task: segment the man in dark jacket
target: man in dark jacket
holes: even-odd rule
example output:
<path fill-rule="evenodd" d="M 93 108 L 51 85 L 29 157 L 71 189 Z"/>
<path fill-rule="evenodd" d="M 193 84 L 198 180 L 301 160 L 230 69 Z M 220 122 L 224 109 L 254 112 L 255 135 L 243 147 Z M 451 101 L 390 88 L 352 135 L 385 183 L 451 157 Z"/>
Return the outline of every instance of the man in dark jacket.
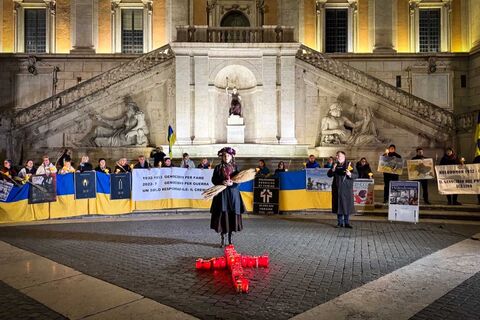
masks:
<path fill-rule="evenodd" d="M 399 180 L 399 176 L 398 174 L 388 173 L 383 173 L 384 181 L 384 204 L 388 203 L 389 189 L 390 181 L 397 181 Z M 393 144 L 391 144 L 388 149 L 388 152 L 384 154 L 384 156 L 389 157 L 403 158 L 397 153 L 396 152 L 396 146 Z"/>
<path fill-rule="evenodd" d="M 423 179 L 419 180 L 416 180 L 420 182 L 423 194 L 423 199 L 425 204 L 430 205 L 429 199 L 428 188 L 428 179 Z M 416 149 L 416 156 L 413 157 L 412 160 L 421 160 L 425 159 L 424 152 L 423 148 L 420 147 Z"/>
<path fill-rule="evenodd" d="M 338 223 L 337 224 L 337 228 L 339 227 L 352 228 L 349 222 L 349 215 L 355 212 L 354 206 L 353 189 L 353 181 L 357 176 L 351 163 L 351 162 L 346 161 L 346 154 L 342 151 L 338 151 L 336 157 L 337 161 L 327 173 L 328 177 L 333 177 L 332 188 L 332 212 L 337 214 Z"/>
<path fill-rule="evenodd" d="M 445 153 L 440 162 L 440 165 L 457 165 L 461 164 L 459 159 L 451 147 L 450 147 L 446 149 Z M 448 206 L 449 205 L 461 205 L 461 203 L 457 201 L 458 197 L 457 193 L 452 195 L 447 195 Z"/>

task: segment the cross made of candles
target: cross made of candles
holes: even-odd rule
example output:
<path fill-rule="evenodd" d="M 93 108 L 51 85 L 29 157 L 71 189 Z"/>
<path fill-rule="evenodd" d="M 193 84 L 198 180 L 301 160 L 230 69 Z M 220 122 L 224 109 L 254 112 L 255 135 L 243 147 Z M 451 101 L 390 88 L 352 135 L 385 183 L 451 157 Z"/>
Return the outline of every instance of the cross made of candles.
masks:
<path fill-rule="evenodd" d="M 200 258 L 196 260 L 196 270 L 228 269 L 231 273 L 233 283 L 237 292 L 242 293 L 248 293 L 249 287 L 249 281 L 244 275 L 243 268 L 251 268 L 268 267 L 269 261 L 268 255 L 258 256 L 253 256 L 241 255 L 237 253 L 233 245 L 229 245 L 224 248 L 224 257 L 216 257 L 206 260 Z"/>

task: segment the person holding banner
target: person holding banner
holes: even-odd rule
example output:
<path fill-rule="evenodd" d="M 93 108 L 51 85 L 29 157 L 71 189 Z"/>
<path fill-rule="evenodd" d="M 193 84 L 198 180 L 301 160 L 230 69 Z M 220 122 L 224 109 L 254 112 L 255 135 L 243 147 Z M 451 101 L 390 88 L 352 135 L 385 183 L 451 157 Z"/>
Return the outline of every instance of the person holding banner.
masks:
<path fill-rule="evenodd" d="M 30 159 L 25 163 L 25 167 L 21 169 L 18 175 L 19 178 L 28 180 L 31 176 L 35 174 L 36 170 L 35 166 L 34 168 L 34 164 L 33 160 Z"/>
<path fill-rule="evenodd" d="M 116 164 L 115 169 L 115 173 L 122 173 L 131 172 L 131 168 L 128 164 L 128 162 L 126 158 L 121 158 Z"/>
<path fill-rule="evenodd" d="M 336 213 L 338 221 L 337 228 L 341 227 L 352 228 L 349 222 L 349 215 L 354 213 L 353 182 L 357 175 L 352 166 L 351 163 L 346 161 L 346 154 L 342 151 L 338 151 L 336 155 L 337 162 L 333 166 L 327 173 L 328 177 L 333 177 L 332 188 L 332 213 Z"/>
<path fill-rule="evenodd" d="M 386 204 L 388 203 L 389 191 L 390 181 L 398 181 L 399 179 L 399 175 L 397 174 L 384 172 L 383 174 L 384 180 L 384 197 L 383 201 L 385 205 Z M 396 146 L 393 144 L 391 144 L 384 155 L 384 156 L 389 157 L 403 158 L 397 153 L 396 152 Z"/>
<path fill-rule="evenodd" d="M 241 231 L 243 228 L 242 218 L 241 214 L 245 212 L 245 207 L 238 188 L 238 184 L 234 183 L 231 178 L 238 174 L 238 169 L 235 162 L 234 157 L 236 153 L 234 149 L 230 147 L 225 147 L 218 151 L 218 156 L 221 157 L 221 163 L 215 166 L 211 182 L 215 185 L 223 185 L 228 187 L 212 198 L 211 213 L 211 217 L 210 228 L 221 234 L 221 247 L 225 246 L 225 235 L 228 234 L 228 243 L 232 245 L 232 233 Z"/>
<path fill-rule="evenodd" d="M 38 168 L 36 172 L 36 175 L 43 175 L 53 173 L 57 173 L 57 169 L 50 161 L 48 156 L 46 155 L 44 156 L 43 157 L 43 161 L 41 165 Z"/>
<path fill-rule="evenodd" d="M 107 174 L 111 173 L 111 169 L 110 168 L 106 166 L 106 159 L 104 158 L 100 158 L 98 162 L 98 165 L 95 169 L 95 171 L 100 172 Z"/>
<path fill-rule="evenodd" d="M 2 179 L 8 180 L 13 179 L 17 174 L 16 170 L 13 168 L 11 160 L 4 160 L 3 167 L 1 170 L 0 180 L 4 180 Z M 5 176 L 9 177 L 11 179 L 6 178 Z"/>
<path fill-rule="evenodd" d="M 71 159 L 70 157 L 65 157 L 63 160 L 63 165 L 59 172 L 59 174 L 63 175 L 66 174 L 71 173 L 75 173 L 75 168 L 72 166 Z"/>
<path fill-rule="evenodd" d="M 93 167 L 91 163 L 89 163 L 89 158 L 87 155 L 83 155 L 85 156 L 82 156 L 81 161 L 78 167 L 77 168 L 77 172 L 81 172 L 82 173 L 86 171 L 93 171 Z"/>
<path fill-rule="evenodd" d="M 420 182 L 421 187 L 423 194 L 423 199 L 425 204 L 430 205 L 429 199 L 428 188 L 428 180 L 426 179 L 423 179 L 419 180 L 415 180 Z M 416 156 L 413 157 L 412 160 L 421 160 L 425 159 L 424 152 L 423 148 L 420 147 L 416 149 Z"/>
<path fill-rule="evenodd" d="M 459 165 L 460 161 L 453 149 L 453 148 L 450 147 L 446 149 L 445 153 L 440 162 L 440 165 Z M 454 194 L 450 195 L 445 196 L 447 197 L 448 205 L 461 205 L 461 203 L 457 201 L 458 197 L 458 194 Z"/>
<path fill-rule="evenodd" d="M 147 162 L 144 155 L 140 155 L 138 158 L 138 162 L 135 164 L 134 169 L 150 169 L 151 167 L 148 161 Z"/>

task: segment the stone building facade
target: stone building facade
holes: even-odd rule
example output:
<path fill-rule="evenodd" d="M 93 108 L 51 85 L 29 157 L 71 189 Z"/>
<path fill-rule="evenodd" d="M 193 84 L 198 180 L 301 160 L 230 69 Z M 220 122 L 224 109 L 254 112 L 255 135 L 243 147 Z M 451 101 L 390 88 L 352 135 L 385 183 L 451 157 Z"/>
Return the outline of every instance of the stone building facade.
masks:
<path fill-rule="evenodd" d="M 422 146 L 439 156 L 446 145 L 453 145 L 469 160 L 473 155 L 473 133 L 480 104 L 480 3 L 476 0 L 140 0 L 3 0 L 0 6 L 0 132 L 6 138 L 0 145 L 0 155 L 20 159 L 20 149 L 32 157 L 39 157 L 39 153 L 68 147 L 98 155 L 107 152 L 111 159 L 123 155 L 134 156 L 147 146 L 165 145 L 168 125 L 175 127 L 178 140 L 177 153 L 187 150 L 195 156 L 211 156 L 219 145 L 235 141 L 242 154 L 248 157 L 304 157 L 310 153 L 328 157 L 337 148 L 348 149 L 353 156 L 369 155 L 373 158 L 389 143 L 395 143 L 404 154 L 411 154 L 416 146 Z M 111 135 L 127 134 L 132 138 L 120 146 L 105 147 L 93 143 L 103 125 Z M 234 124 L 229 118 L 230 89 L 236 86 L 242 99 L 243 118 Z M 243 140 L 228 140 L 233 130 L 242 136 Z M 143 117 L 145 126 L 134 122 Z"/>

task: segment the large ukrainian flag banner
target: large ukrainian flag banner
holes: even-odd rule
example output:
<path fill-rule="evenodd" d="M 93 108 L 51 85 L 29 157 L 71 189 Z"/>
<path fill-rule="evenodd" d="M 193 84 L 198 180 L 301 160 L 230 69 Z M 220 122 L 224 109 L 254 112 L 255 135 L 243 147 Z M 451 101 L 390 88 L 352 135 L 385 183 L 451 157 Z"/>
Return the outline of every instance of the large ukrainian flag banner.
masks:
<path fill-rule="evenodd" d="M 19 187 L 14 186 L 5 202 L 0 202 L 0 223 L 21 222 L 90 215 L 114 215 L 131 213 L 135 211 L 149 211 L 165 209 L 182 208 L 209 209 L 211 202 L 206 200 L 170 199 L 150 201 L 133 201 L 129 199 L 121 200 L 110 200 L 110 176 L 103 173 L 96 173 L 97 193 L 95 199 L 75 199 L 74 192 L 74 174 L 57 175 L 57 202 L 34 204 L 28 204 L 29 184 Z M 305 170 L 280 173 L 280 210 L 285 211 L 311 209 L 331 209 L 331 193 L 306 191 L 305 184 Z M 247 211 L 253 211 L 253 180 L 239 186 Z"/>

